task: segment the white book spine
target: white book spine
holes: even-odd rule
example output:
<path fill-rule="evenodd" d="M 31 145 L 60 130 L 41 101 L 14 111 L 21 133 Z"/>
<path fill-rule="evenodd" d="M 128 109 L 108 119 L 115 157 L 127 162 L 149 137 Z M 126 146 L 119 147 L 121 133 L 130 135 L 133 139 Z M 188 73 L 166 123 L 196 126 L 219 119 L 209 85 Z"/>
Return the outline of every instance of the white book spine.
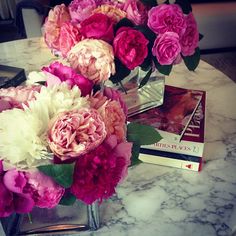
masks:
<path fill-rule="evenodd" d="M 159 142 L 155 143 L 155 144 L 142 146 L 142 147 L 147 149 L 163 151 L 181 154 L 191 155 L 193 156 L 202 157 L 203 155 L 204 147 L 204 143 L 198 142 L 184 141 L 184 140 L 178 143 L 172 143 L 164 139 L 161 139 Z"/>
<path fill-rule="evenodd" d="M 140 153 L 139 155 L 139 159 L 144 162 L 147 163 L 159 165 L 178 168 L 194 171 L 196 171 L 197 172 L 201 170 L 202 160 L 203 159 L 199 157 L 199 162 L 196 162 L 185 160 L 176 159 L 172 158 L 168 158 L 160 156 L 153 155 Z"/>

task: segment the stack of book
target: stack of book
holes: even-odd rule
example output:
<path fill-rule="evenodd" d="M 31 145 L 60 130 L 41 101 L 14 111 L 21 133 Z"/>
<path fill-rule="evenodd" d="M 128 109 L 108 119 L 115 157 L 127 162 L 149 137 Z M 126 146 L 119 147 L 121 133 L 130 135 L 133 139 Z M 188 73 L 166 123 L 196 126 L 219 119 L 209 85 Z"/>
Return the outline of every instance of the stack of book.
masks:
<path fill-rule="evenodd" d="M 202 167 L 204 146 L 205 115 L 206 95 L 206 91 L 193 90 L 175 87 L 166 85 L 165 90 L 164 102 L 162 106 L 157 107 L 136 115 L 129 117 L 129 121 L 150 125 L 156 128 L 164 139 L 152 145 L 141 146 L 141 149 L 139 159 L 144 162 L 155 164 L 186 169 L 194 171 L 200 171 Z"/>

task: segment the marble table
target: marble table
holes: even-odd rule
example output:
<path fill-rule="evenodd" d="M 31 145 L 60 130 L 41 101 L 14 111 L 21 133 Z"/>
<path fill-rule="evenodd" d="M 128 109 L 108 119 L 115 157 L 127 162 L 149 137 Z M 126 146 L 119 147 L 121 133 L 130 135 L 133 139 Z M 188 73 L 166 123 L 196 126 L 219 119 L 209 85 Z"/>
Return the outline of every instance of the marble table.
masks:
<path fill-rule="evenodd" d="M 166 78 L 166 83 L 172 85 L 195 89 L 207 90 L 206 142 L 204 155 L 205 163 L 202 171 L 198 173 L 179 169 L 147 164 L 143 164 L 130 168 L 128 178 L 117 190 L 117 194 L 102 205 L 102 228 L 95 232 L 85 232 L 80 235 L 98 235 L 109 236 L 123 235 L 150 236 L 154 235 L 177 236 L 210 236 L 217 235 L 221 236 L 236 235 L 236 104 L 236 84 L 219 71 L 202 61 L 196 72 L 189 72 L 183 64 L 176 66 L 170 76 Z M 27 74 L 33 70 L 38 70 L 44 65 L 55 59 L 45 45 L 41 38 L 36 38 L 9 42 L 0 44 L 0 64 L 4 64 L 24 68 Z"/>

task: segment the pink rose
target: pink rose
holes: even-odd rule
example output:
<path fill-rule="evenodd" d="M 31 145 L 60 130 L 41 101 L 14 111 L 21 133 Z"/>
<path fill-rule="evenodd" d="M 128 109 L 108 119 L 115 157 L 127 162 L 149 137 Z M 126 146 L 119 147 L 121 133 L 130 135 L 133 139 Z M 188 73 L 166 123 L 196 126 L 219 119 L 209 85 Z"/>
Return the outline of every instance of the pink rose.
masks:
<path fill-rule="evenodd" d="M 72 158 L 76 158 L 92 150 L 102 143 L 106 136 L 105 125 L 102 118 L 96 110 L 92 109 L 82 109 L 61 113 L 51 125 L 49 129 L 48 136 L 48 142 L 52 152 L 56 155 L 62 160 L 67 160 Z"/>
<path fill-rule="evenodd" d="M 61 27 L 60 31 L 59 40 L 59 49 L 62 54 L 62 56 L 66 57 L 67 54 L 74 45 L 80 41 L 81 41 L 82 36 L 77 26 L 72 24 L 68 22 L 64 22 Z"/>
<path fill-rule="evenodd" d="M 147 46 L 149 41 L 148 41 L 142 33 L 136 30 L 129 27 L 121 27 L 117 32 L 113 42 L 113 44 L 115 55 L 125 66 L 131 70 L 138 66 L 142 64 L 148 53 L 148 49 Z"/>
<path fill-rule="evenodd" d="M 15 87 L 5 88 L 0 89 L 0 105 L 1 103 L 3 107 L 0 108 L 0 112 L 4 107 L 4 109 L 8 109 L 17 108 L 23 109 L 23 104 L 27 105 L 29 101 L 31 101 L 35 99 L 35 94 L 38 92 L 40 92 L 41 86 L 19 86 Z"/>
<path fill-rule="evenodd" d="M 133 144 L 125 142 L 117 144 L 116 136 L 112 135 L 102 143 L 102 144 L 92 151 L 83 156 L 76 162 L 74 174 L 74 180 L 71 188 L 71 192 L 79 199 L 83 201 L 87 204 L 92 204 L 94 201 L 99 200 L 101 201 L 108 198 L 114 194 L 116 186 L 126 177 L 127 173 L 128 166 L 130 165 L 130 161 L 132 145 Z"/>
<path fill-rule="evenodd" d="M 183 36 L 182 36 L 180 41 L 182 49 L 182 54 L 185 56 L 190 56 L 194 54 L 195 50 L 198 46 L 199 38 L 199 34 L 196 21 L 192 13 L 190 13 L 185 17 L 187 25 L 187 28 Z"/>
<path fill-rule="evenodd" d="M 137 0 L 127 0 L 125 4 L 124 9 L 127 13 L 127 18 L 131 20 L 134 24 L 139 25 L 144 24 L 147 22 L 148 16 L 148 10 L 147 8 L 141 1 Z"/>
<path fill-rule="evenodd" d="M 186 24 L 184 15 L 179 5 L 175 4 L 161 4 L 161 5 L 151 8 L 151 9 L 148 13 L 148 27 L 157 34 L 162 34 L 169 31 L 174 32 L 181 36 L 185 33 L 186 28 Z"/>
<path fill-rule="evenodd" d="M 94 0 L 73 0 L 68 6 L 71 17 L 73 22 L 79 23 L 86 19 L 90 16 L 92 12 L 97 6 L 96 1 Z"/>
<path fill-rule="evenodd" d="M 70 15 L 67 8 L 64 4 L 63 4 L 55 6 L 52 10 L 50 10 L 47 18 L 44 25 L 44 37 L 45 41 L 49 48 L 59 50 L 60 47 L 59 44 L 60 29 L 63 23 L 65 22 L 69 22 L 71 19 Z"/>
<path fill-rule="evenodd" d="M 156 56 L 158 62 L 162 65 L 171 65 L 178 57 L 181 51 L 181 47 L 179 41 L 179 37 L 177 33 L 171 32 L 166 32 L 166 33 L 158 35 L 158 36 L 155 41 L 152 49 L 152 53 L 155 57 Z"/>
<path fill-rule="evenodd" d="M 110 41 L 111 43 L 114 37 L 114 33 L 113 26 L 114 28 L 114 23 L 112 20 L 112 19 L 105 15 L 100 13 L 96 13 L 94 14 L 82 22 L 81 23 L 81 32 L 84 37 L 87 38 L 101 39 L 109 43 Z"/>
<path fill-rule="evenodd" d="M 102 40 L 92 39 L 86 39 L 81 41 L 72 48 L 68 55 L 68 60 L 72 68 L 97 84 L 104 81 L 108 80 L 110 76 L 115 74 L 114 54 L 112 46 Z"/>
<path fill-rule="evenodd" d="M 126 117 L 120 104 L 119 101 L 112 100 L 108 100 L 108 98 L 101 93 L 103 92 L 99 92 L 94 95 L 94 96 L 90 98 L 91 106 L 97 110 L 101 116 L 105 124 L 106 132 L 107 132 L 107 136 L 116 135 L 118 142 L 123 142 L 126 138 Z"/>
<path fill-rule="evenodd" d="M 51 63 L 48 67 L 43 67 L 42 70 L 47 76 L 47 85 L 49 86 L 53 86 L 62 82 L 66 82 L 68 84 L 72 87 L 75 85 L 79 87 L 81 91 L 82 96 L 85 96 L 91 93 L 93 87 L 93 83 L 89 80 L 83 76 L 76 73 L 74 70 L 69 67 L 62 64 L 56 61 L 56 62 Z"/>

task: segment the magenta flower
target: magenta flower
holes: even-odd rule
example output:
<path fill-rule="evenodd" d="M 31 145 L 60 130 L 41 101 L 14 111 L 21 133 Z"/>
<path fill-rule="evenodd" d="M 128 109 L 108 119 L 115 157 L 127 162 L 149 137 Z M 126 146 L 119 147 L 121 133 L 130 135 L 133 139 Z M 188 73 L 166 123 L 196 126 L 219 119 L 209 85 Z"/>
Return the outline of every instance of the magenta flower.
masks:
<path fill-rule="evenodd" d="M 81 75 L 76 73 L 73 69 L 58 62 L 53 62 L 47 67 L 43 67 L 42 70 L 46 73 L 47 77 L 47 84 L 48 86 L 52 86 L 58 84 L 62 82 L 66 82 L 68 84 L 72 87 L 76 85 L 80 88 L 82 96 L 85 96 L 91 93 L 93 85 L 93 82 L 90 80 Z"/>
<path fill-rule="evenodd" d="M 152 49 L 152 53 L 155 57 L 156 56 L 158 62 L 162 65 L 170 65 L 178 59 L 181 51 L 181 47 L 179 41 L 179 35 L 173 32 L 166 32 L 166 33 L 158 35 L 158 36 L 155 41 Z"/>
<path fill-rule="evenodd" d="M 151 8 L 151 9 L 148 13 L 148 27 L 157 34 L 162 34 L 166 32 L 174 32 L 181 36 L 185 33 L 186 28 L 186 24 L 184 15 L 179 5 L 175 4 L 161 4 L 161 5 Z"/>
<path fill-rule="evenodd" d="M 115 187 L 126 177 L 127 173 L 127 169 L 130 163 L 131 152 L 132 144 L 125 142 L 117 144 L 116 136 L 111 136 L 107 139 L 94 150 L 78 159 L 75 166 L 74 177 L 74 181 L 71 188 L 71 192 L 79 199 L 83 201 L 87 204 L 92 204 L 94 201 L 99 200 L 107 199 L 115 193 Z"/>

